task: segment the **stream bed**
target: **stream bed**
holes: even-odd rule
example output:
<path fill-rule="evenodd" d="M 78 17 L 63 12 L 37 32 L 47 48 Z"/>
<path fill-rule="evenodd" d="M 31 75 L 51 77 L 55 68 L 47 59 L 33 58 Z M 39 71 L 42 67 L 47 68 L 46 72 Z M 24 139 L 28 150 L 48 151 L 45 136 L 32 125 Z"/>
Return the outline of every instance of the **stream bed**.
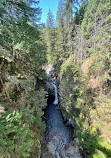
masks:
<path fill-rule="evenodd" d="M 55 93 L 54 100 L 52 98 L 52 100 L 48 105 L 45 110 L 46 126 L 46 132 L 47 130 L 46 135 L 47 145 L 50 152 L 58 158 L 60 158 L 60 154 L 61 152 L 64 148 L 64 147 L 70 143 L 73 137 L 73 131 L 74 131 L 73 127 L 69 126 L 66 126 L 65 122 L 64 124 L 64 120 L 60 109 L 60 104 L 59 106 L 58 101 L 57 88 L 56 86 L 53 82 L 51 83 L 54 89 Z M 49 97 L 51 97 L 50 95 Z"/>

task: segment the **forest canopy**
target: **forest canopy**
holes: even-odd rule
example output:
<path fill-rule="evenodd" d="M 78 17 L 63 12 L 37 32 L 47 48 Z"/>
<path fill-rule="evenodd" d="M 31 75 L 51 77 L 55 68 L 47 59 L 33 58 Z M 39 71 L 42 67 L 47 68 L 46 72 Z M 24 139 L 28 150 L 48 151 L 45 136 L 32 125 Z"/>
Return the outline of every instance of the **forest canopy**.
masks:
<path fill-rule="evenodd" d="M 42 134 L 45 129 L 45 124 L 41 117 L 44 115 L 43 109 L 47 104 L 47 95 L 45 81 L 46 83 L 46 75 L 43 69 L 43 65 L 51 63 L 54 69 L 54 75 L 56 76 L 59 96 L 59 100 L 63 116 L 67 120 L 71 119 L 76 121 L 76 138 L 78 139 L 80 152 L 83 156 L 88 158 L 111 157 L 111 86 L 111 5 L 111 0 L 59 0 L 56 20 L 50 8 L 47 17 L 46 25 L 41 23 L 40 20 L 42 12 L 38 0 L 0 0 L 0 158 L 20 158 L 24 157 L 35 158 L 39 158 L 41 154 Z"/>

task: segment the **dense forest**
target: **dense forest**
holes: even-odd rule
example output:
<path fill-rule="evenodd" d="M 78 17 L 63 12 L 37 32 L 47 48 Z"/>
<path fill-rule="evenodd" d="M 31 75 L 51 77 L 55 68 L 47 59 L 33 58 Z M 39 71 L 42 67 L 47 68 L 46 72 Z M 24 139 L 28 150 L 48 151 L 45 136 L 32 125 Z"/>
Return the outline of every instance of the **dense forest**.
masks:
<path fill-rule="evenodd" d="M 111 43 L 111 0 L 59 0 L 58 9 L 56 18 L 55 20 L 51 10 L 48 12 L 46 25 L 41 24 L 40 20 L 41 14 L 41 10 L 39 7 L 39 1 L 35 0 L 0 0 L 0 158 L 21 158 L 25 157 L 36 158 L 40 157 L 42 149 L 41 144 L 42 138 L 42 134 L 45 129 L 45 122 L 41 119 L 44 114 L 43 109 L 47 104 L 47 92 L 45 87 L 46 75 L 43 66 L 48 63 L 52 64 L 54 69 L 54 73 L 57 79 L 57 83 L 59 96 L 59 101 L 62 113 L 66 120 L 76 120 L 76 137 L 78 140 L 79 149 L 82 156 L 88 158 L 111 158 Z"/>
<path fill-rule="evenodd" d="M 45 129 L 45 125 L 42 121 L 41 116 L 44 114 L 41 107 L 46 105 L 45 97 L 46 93 L 43 87 L 42 79 L 45 75 L 42 69 L 42 65 L 46 63 L 46 50 L 44 42 L 42 38 L 42 27 L 39 21 L 41 13 L 41 10 L 38 6 L 38 2 L 35 0 L 26 0 L 28 1 L 20 0 L 2 0 L 0 3 L 0 113 L 4 113 L 0 119 L 0 157 L 5 158 L 7 157 L 12 158 L 19 157 L 17 158 L 26 157 L 31 157 L 38 158 L 41 152 L 41 132 Z"/>
<path fill-rule="evenodd" d="M 56 74 L 59 87 L 60 102 L 62 110 L 64 117 L 68 119 L 72 119 L 76 118 L 76 136 L 79 141 L 80 150 L 84 157 L 92 157 L 96 158 L 111 157 L 111 43 L 111 0 L 84 0 L 80 3 L 75 0 L 60 0 L 58 7 L 57 17 L 56 15 L 56 21 L 50 9 L 49 11 L 47 21 L 47 25 L 45 31 L 45 35 L 47 46 L 48 59 L 54 66 Z"/>

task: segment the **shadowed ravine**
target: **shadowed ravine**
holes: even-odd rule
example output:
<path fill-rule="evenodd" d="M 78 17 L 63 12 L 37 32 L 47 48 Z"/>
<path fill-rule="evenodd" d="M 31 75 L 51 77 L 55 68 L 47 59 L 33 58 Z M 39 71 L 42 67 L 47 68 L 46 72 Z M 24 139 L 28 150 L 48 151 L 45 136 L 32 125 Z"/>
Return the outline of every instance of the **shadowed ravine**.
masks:
<path fill-rule="evenodd" d="M 73 128 L 71 127 L 67 127 L 64 122 L 63 117 L 61 112 L 60 107 L 58 104 L 57 88 L 55 84 L 54 83 L 50 83 L 53 85 L 55 92 L 55 100 L 50 103 L 47 107 L 45 111 L 46 124 L 47 128 L 47 141 L 49 149 L 54 156 L 55 154 L 57 158 L 60 158 L 59 153 L 60 155 L 61 150 L 68 144 L 71 142 L 73 134 Z"/>

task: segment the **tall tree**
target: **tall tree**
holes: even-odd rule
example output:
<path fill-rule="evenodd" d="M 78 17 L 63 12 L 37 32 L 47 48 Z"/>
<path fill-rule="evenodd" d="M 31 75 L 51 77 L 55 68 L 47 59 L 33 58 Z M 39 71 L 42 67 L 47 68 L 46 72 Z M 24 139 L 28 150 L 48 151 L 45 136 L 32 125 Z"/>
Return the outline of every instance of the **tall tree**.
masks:
<path fill-rule="evenodd" d="M 48 57 L 49 61 L 53 63 L 54 65 L 55 59 L 55 49 L 56 37 L 55 22 L 54 17 L 50 9 L 49 10 L 47 17 L 46 32 L 46 38 L 45 36 L 46 40 L 46 41 L 48 49 Z"/>
<path fill-rule="evenodd" d="M 64 9 L 64 0 L 60 0 L 58 5 L 58 9 L 56 17 L 57 23 L 57 38 L 58 40 L 56 42 L 57 56 L 59 57 L 57 57 L 59 62 L 62 63 L 64 59 L 65 51 L 65 44 L 64 37 L 65 33 L 64 30 L 65 32 L 64 27 L 64 22 L 65 18 Z"/>
<path fill-rule="evenodd" d="M 42 66 L 46 59 L 46 50 L 41 34 L 41 29 L 38 24 L 38 21 L 40 17 L 41 11 L 38 5 L 38 1 L 26 0 L 2 0 L 0 3 L 0 65 L 0 93 L 1 91 L 0 100 L 0 108 L 4 109 L 4 111 L 0 110 L 0 114 L 5 111 L 5 114 L 0 115 L 0 157 L 13 157 L 39 157 L 41 153 L 40 145 L 41 133 L 44 126 L 42 122 L 41 117 L 43 114 L 42 110 L 40 106 L 44 105 L 45 92 L 39 83 L 37 81 L 37 87 L 38 91 L 35 91 L 34 82 L 35 77 L 39 82 L 43 76 Z"/>

